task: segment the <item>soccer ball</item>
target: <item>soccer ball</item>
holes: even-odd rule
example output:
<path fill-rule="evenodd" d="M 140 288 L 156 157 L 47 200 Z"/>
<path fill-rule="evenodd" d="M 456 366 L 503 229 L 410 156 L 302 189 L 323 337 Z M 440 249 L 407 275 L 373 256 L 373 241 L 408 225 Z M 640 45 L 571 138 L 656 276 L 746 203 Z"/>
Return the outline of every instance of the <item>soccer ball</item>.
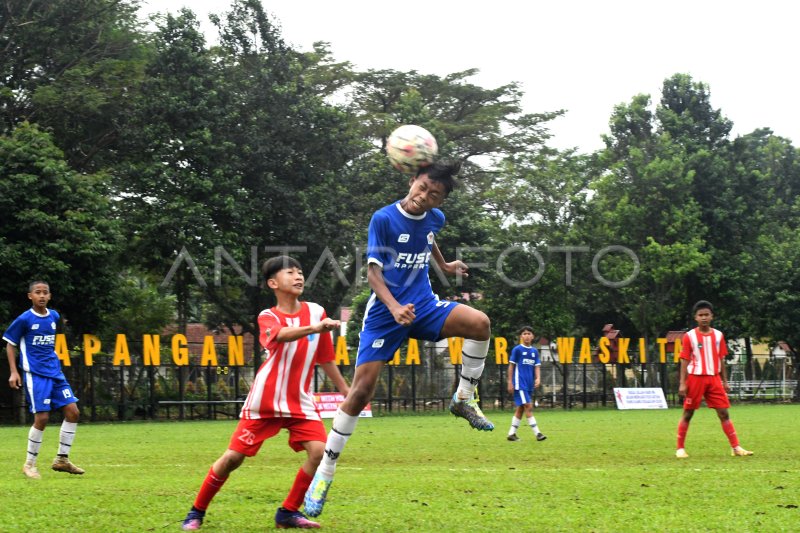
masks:
<path fill-rule="evenodd" d="M 438 146 L 434 137 L 424 128 L 414 125 L 403 125 L 394 130 L 389 137 L 386 148 L 388 158 L 393 167 L 404 173 L 415 173 L 420 169 L 431 164 L 438 151 Z"/>

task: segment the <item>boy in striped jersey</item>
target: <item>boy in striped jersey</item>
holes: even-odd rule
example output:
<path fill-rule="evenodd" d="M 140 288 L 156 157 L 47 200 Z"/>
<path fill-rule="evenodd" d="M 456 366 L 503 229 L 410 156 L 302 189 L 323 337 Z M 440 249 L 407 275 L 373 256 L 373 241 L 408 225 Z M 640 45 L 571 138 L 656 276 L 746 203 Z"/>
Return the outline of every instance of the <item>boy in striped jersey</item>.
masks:
<path fill-rule="evenodd" d="M 307 457 L 297 474 L 289 493 L 274 517 L 277 528 L 320 528 L 319 524 L 307 519 L 299 510 L 305 493 L 322 458 L 327 435 L 309 391 L 313 377 L 315 363 L 319 365 L 341 393 L 347 395 L 349 388 L 334 362 L 334 352 L 330 332 L 340 326 L 340 321 L 329 319 L 321 305 L 299 300 L 304 288 L 304 277 L 300 263 L 291 257 L 280 256 L 267 260 L 262 267 L 262 278 L 275 295 L 278 305 L 261 312 L 258 318 L 261 345 L 264 349 L 265 360 L 256 374 L 228 448 L 212 466 L 201 486 L 193 506 L 182 523 L 182 530 L 196 530 L 201 527 L 208 505 L 227 479 L 230 473 L 241 465 L 245 458 L 255 456 L 265 440 L 274 436 L 284 427 L 289 433 L 289 446 L 297 452 L 305 449 Z"/>
<path fill-rule="evenodd" d="M 722 332 L 711 327 L 711 323 L 714 317 L 712 303 L 701 299 L 692 308 L 697 327 L 683 335 L 680 357 L 680 375 L 679 396 L 684 397 L 684 410 L 678 428 L 676 457 L 682 459 L 689 457 L 685 449 L 685 441 L 691 419 L 704 398 L 708 407 L 715 409 L 722 424 L 722 428 L 730 443 L 732 456 L 750 456 L 754 453 L 739 446 L 739 441 L 728 411 L 730 404 L 727 393 L 730 389 L 727 379 L 727 371 L 724 359 L 728 353 L 727 346 Z"/>

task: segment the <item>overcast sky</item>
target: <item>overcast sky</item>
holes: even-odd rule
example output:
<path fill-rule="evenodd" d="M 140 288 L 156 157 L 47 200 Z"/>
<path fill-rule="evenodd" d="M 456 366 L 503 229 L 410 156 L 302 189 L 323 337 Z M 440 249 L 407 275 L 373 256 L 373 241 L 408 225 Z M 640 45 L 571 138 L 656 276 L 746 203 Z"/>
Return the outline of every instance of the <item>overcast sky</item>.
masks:
<path fill-rule="evenodd" d="M 644 92 L 657 103 L 663 81 L 675 73 L 687 73 L 710 86 L 711 104 L 734 123 L 733 135 L 743 135 L 759 127 L 768 127 L 800 147 L 800 4 L 791 1 L 647 0 L 496 0 L 485 2 L 469 0 L 430 0 L 426 2 L 366 0 L 263 0 L 264 7 L 279 23 L 284 40 L 297 49 L 309 51 L 314 41 L 328 41 L 335 60 L 352 62 L 358 69 L 390 69 L 440 75 L 477 67 L 481 73 L 471 81 L 486 88 L 519 81 L 525 94 L 523 102 L 526 113 L 566 109 L 567 115 L 551 123 L 551 145 L 560 148 L 577 147 L 585 153 L 602 147 L 600 136 L 608 131 L 607 125 L 614 106 Z M 224 12 L 231 3 L 226 0 L 142 0 L 142 12 L 175 11 L 184 5 L 192 9 L 210 32 L 206 14 Z"/>

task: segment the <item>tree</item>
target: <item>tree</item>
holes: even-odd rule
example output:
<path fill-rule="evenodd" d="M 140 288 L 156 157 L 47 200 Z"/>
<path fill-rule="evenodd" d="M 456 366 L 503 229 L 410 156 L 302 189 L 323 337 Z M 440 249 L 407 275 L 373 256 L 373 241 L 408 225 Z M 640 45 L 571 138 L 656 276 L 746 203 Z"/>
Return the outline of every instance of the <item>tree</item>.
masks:
<path fill-rule="evenodd" d="M 143 58 L 142 36 L 136 16 L 136 2 L 116 0 L 34 0 L 3 2 L 0 16 L 0 133 L 9 134 L 17 124 L 25 121 L 38 124 L 52 132 L 54 142 L 65 152 L 67 161 L 76 169 L 100 169 L 113 163 L 113 153 L 109 150 L 115 143 L 122 118 L 141 78 Z"/>
<path fill-rule="evenodd" d="M 0 288 L 0 312 L 5 316 L 15 316 L 21 307 L 29 305 L 24 296 L 31 280 L 42 279 L 48 281 L 54 294 L 53 303 L 64 315 L 73 333 L 90 332 L 97 329 L 107 313 L 123 303 L 110 299 L 118 283 L 117 275 L 120 235 L 108 198 L 107 177 L 101 174 L 82 174 L 71 170 L 64 159 L 64 155 L 53 143 L 51 136 L 32 125 L 22 123 L 15 127 L 9 136 L 0 136 L 0 267 L 4 272 L 5 281 Z"/>
<path fill-rule="evenodd" d="M 601 277 L 613 283 L 599 283 L 596 279 L 582 285 L 584 308 L 596 317 L 591 328 L 596 330 L 611 317 L 619 327 L 634 329 L 630 332 L 652 337 L 682 324 L 686 315 L 687 281 L 707 269 L 711 259 L 705 249 L 705 229 L 700 220 L 701 210 L 692 193 L 697 172 L 687 163 L 687 151 L 667 132 L 659 131 L 648 108 L 649 96 L 640 95 L 633 98 L 630 104 L 617 106 L 610 121 L 612 133 L 604 138 L 608 148 L 600 154 L 585 226 L 580 229 L 582 240 L 597 252 L 608 246 L 623 246 L 636 256 L 631 258 L 624 253 L 608 254 L 594 266 Z"/>

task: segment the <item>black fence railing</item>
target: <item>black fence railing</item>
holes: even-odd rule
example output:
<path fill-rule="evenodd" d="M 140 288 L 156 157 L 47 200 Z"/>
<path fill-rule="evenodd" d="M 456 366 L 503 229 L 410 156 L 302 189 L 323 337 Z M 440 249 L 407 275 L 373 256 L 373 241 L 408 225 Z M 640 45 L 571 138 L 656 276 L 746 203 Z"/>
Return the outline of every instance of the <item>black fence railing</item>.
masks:
<path fill-rule="evenodd" d="M 129 366 L 115 366 L 107 362 L 98 362 L 85 367 L 78 357 L 64 371 L 77 396 L 84 421 L 121 421 L 143 419 L 197 419 L 236 418 L 255 374 L 255 366 L 202 366 L 198 364 L 149 366 L 134 363 Z M 541 385 L 536 392 L 536 400 L 540 407 L 557 408 L 583 408 L 615 405 L 613 391 L 615 387 L 662 387 L 669 405 L 678 405 L 678 366 L 673 362 L 622 365 L 594 363 L 580 364 L 561 364 L 556 361 L 544 361 L 541 367 Z M 381 374 L 372 404 L 374 413 L 445 410 L 458 381 L 459 366 L 450 364 L 449 357 L 427 354 L 419 364 L 387 365 Z M 729 365 L 732 401 L 790 401 L 798 399 L 797 383 L 790 367 L 768 367 L 769 363 L 753 371 L 753 365 Z M 483 407 L 504 409 L 514 407 L 507 389 L 507 365 L 488 361 L 478 390 Z M 27 424 L 32 420 L 23 393 L 6 387 L 0 399 L 0 424 Z M 314 391 L 334 391 L 324 373 L 317 369 L 314 376 Z M 353 365 L 341 365 L 340 370 L 348 381 L 352 380 Z"/>

